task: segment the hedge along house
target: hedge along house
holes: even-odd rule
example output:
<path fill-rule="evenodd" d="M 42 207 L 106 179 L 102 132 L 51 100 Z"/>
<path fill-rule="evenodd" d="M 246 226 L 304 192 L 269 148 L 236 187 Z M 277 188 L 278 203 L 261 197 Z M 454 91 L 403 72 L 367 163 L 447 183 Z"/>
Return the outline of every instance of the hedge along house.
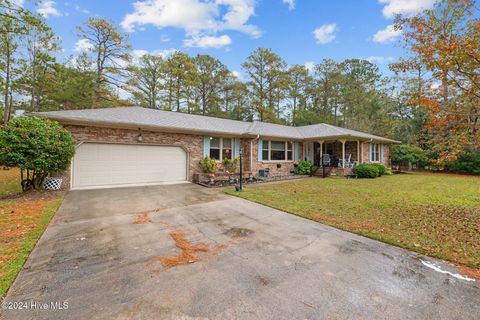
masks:
<path fill-rule="evenodd" d="M 323 124 L 296 127 L 260 122 L 247 122 L 136 107 L 121 107 L 118 108 L 74 110 L 33 113 L 31 115 L 48 118 L 59 122 L 71 132 L 76 142 L 76 152 L 69 171 L 64 174 L 66 185 L 73 189 L 87 189 L 126 186 L 138 186 L 193 181 L 202 172 L 198 161 L 208 156 L 220 162 L 225 158 L 233 159 L 238 156 L 242 148 L 244 171 L 254 175 L 261 169 L 269 169 L 271 175 L 279 175 L 291 172 L 296 161 L 306 159 L 319 163 L 322 154 L 330 154 L 333 159 L 337 158 L 341 170 L 348 163 L 378 162 L 389 165 L 389 146 L 396 141 L 374 135 Z"/>

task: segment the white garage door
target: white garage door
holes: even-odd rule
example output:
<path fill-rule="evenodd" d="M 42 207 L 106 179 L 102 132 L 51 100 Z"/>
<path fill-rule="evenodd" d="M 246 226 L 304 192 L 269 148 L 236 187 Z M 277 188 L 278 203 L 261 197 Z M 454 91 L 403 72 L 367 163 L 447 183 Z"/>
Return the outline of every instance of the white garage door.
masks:
<path fill-rule="evenodd" d="M 143 185 L 167 183 L 182 182 L 187 181 L 187 156 L 185 151 L 181 147 L 167 146 L 135 145 L 118 144 L 84 143 L 77 148 L 73 161 L 72 184 L 73 189 L 112 187 L 134 185 Z"/>

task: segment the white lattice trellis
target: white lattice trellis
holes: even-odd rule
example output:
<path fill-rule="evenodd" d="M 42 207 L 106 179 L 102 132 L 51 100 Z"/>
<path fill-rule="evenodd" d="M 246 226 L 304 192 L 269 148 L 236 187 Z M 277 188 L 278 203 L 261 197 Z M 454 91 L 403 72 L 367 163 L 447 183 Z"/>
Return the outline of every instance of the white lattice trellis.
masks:
<path fill-rule="evenodd" d="M 48 177 L 44 179 L 43 188 L 49 190 L 58 190 L 61 188 L 62 180 L 61 178 L 56 178 Z"/>

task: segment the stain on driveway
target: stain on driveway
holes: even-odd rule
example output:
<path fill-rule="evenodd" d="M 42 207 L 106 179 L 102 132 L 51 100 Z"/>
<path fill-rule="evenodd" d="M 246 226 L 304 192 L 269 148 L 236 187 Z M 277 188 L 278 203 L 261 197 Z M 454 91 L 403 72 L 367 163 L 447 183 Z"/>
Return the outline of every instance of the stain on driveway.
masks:
<path fill-rule="evenodd" d="M 70 192 L 6 297 L 5 302 L 68 302 L 67 310 L 2 310 L 2 316 L 8 319 L 299 319 L 474 319 L 480 314 L 480 291 L 478 282 L 462 280 L 428 267 L 422 261 L 427 261 L 453 273 L 458 272 L 445 263 L 323 225 L 237 198 L 226 196 L 217 191 L 190 184 L 180 185 Z"/>

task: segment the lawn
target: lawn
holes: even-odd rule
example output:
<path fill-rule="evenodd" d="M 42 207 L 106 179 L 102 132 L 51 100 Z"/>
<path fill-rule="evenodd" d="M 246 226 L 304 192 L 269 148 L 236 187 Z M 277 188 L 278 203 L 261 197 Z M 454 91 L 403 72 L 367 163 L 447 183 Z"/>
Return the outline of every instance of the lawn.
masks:
<path fill-rule="evenodd" d="M 19 182 L 20 176 L 20 171 L 16 168 L 12 168 L 8 170 L 0 166 L 0 197 L 7 195 L 21 192 L 21 186 Z"/>
<path fill-rule="evenodd" d="M 22 267 L 25 261 L 62 201 L 63 197 L 63 192 L 31 192 L 24 194 L 17 194 L 22 190 L 19 186 L 19 174 L 17 169 L 4 170 L 0 166 L 0 299 L 3 298 L 9 287 Z"/>
<path fill-rule="evenodd" d="M 237 196 L 335 227 L 428 255 L 451 261 L 462 266 L 480 269 L 480 178 L 476 177 L 426 174 L 402 174 L 374 179 L 311 178 L 272 184 L 249 186 L 241 193 L 229 189 L 225 192 Z M 477 273 L 478 269 L 469 271 Z"/>

